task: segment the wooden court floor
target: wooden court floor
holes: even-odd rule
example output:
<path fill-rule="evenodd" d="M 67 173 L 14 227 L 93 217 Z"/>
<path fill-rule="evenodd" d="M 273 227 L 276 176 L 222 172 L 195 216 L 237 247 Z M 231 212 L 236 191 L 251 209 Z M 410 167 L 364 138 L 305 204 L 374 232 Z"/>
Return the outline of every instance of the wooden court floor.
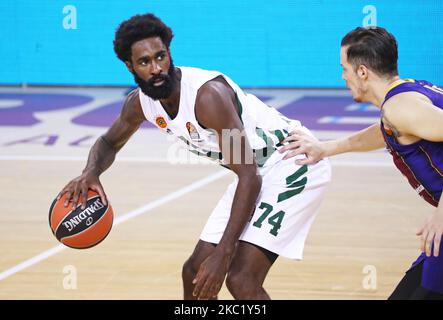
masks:
<path fill-rule="evenodd" d="M 419 243 L 414 232 L 433 209 L 419 198 L 393 167 L 351 166 L 333 165 L 333 179 L 307 241 L 303 260 L 296 262 L 280 257 L 270 272 L 265 287 L 273 299 L 386 299 L 411 263 L 419 255 Z M 85 250 L 66 249 L 11 275 L 0 281 L 0 299 L 182 299 L 181 265 L 192 251 L 207 217 L 233 177 L 229 174 L 194 191 L 115 226 L 106 240 L 96 247 Z M 0 273 L 15 267 L 21 263 L 58 245 L 48 226 L 48 208 L 53 198 L 66 182 L 80 173 L 84 165 L 83 161 L 0 161 Z M 174 165 L 151 162 L 117 162 L 101 178 L 117 218 L 152 202 L 165 197 L 221 170 L 213 165 Z M 219 297 L 223 299 L 233 299 L 224 286 Z M 371 270 L 371 288 L 364 285 L 368 275 L 366 270 Z M 72 280 L 70 286 L 66 287 L 67 276 Z"/>

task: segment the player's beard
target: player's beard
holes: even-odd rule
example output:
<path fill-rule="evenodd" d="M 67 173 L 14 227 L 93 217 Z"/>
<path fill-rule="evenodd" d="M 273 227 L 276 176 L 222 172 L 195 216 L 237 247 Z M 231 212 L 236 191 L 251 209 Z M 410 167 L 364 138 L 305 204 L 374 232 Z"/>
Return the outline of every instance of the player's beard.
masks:
<path fill-rule="evenodd" d="M 134 79 L 144 94 L 145 94 L 154 100 L 165 99 L 169 97 L 173 91 L 177 83 L 177 78 L 175 72 L 175 67 L 171 59 L 170 67 L 167 74 L 162 74 L 154 76 L 147 81 L 144 80 L 135 73 L 134 74 Z M 164 80 L 163 84 L 159 86 L 155 86 L 154 83 L 158 80 Z"/>

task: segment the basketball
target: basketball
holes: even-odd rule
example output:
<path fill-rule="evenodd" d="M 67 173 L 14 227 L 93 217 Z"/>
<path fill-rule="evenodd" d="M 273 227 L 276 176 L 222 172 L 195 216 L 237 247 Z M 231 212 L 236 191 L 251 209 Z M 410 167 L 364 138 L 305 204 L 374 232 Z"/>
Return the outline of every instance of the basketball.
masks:
<path fill-rule="evenodd" d="M 65 245 L 72 248 L 81 249 L 90 248 L 98 244 L 106 238 L 112 228 L 113 222 L 113 210 L 110 204 L 104 205 L 98 193 L 89 189 L 85 210 L 81 210 L 81 204 L 80 202 L 74 210 L 71 204 L 64 208 L 64 203 L 66 199 L 66 193 L 59 200 L 55 199 L 52 203 L 49 212 L 49 224 L 53 233 L 58 240 Z"/>

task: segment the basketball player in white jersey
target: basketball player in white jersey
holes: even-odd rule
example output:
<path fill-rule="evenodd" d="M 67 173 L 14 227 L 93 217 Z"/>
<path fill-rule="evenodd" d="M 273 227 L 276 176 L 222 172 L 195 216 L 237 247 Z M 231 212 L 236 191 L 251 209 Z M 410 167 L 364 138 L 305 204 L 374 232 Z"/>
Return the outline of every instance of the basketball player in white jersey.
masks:
<path fill-rule="evenodd" d="M 173 36 L 170 28 L 152 14 L 136 15 L 122 23 L 116 32 L 113 49 L 133 75 L 139 87 L 128 95 L 119 116 L 107 132 L 97 140 L 90 152 L 87 164 L 82 174 L 67 184 L 58 196 L 67 193 L 68 202 L 75 206 L 80 202 L 85 207 L 87 190 L 92 189 L 98 192 L 106 204 L 106 196 L 98 177 L 113 163 L 117 153 L 146 119 L 167 133 L 174 135 L 188 145 L 191 152 L 211 158 L 234 172 L 237 176 L 211 214 L 202 232 L 194 251 L 183 267 L 182 274 L 185 299 L 212 299 L 216 297 L 225 279 L 228 289 L 235 299 L 270 299 L 262 284 L 270 268 L 279 255 L 296 260 L 301 260 L 306 237 L 317 212 L 327 184 L 330 179 L 330 167 L 326 159 L 311 166 L 297 166 L 293 160 L 283 160 L 284 154 L 275 151 L 282 147 L 281 143 L 293 129 L 299 129 L 310 132 L 297 121 L 288 119 L 253 96 L 245 93 L 228 77 L 218 72 L 201 70 L 196 68 L 174 66 L 169 48 Z M 241 143 L 234 145 L 229 136 L 233 132 L 242 132 Z"/>

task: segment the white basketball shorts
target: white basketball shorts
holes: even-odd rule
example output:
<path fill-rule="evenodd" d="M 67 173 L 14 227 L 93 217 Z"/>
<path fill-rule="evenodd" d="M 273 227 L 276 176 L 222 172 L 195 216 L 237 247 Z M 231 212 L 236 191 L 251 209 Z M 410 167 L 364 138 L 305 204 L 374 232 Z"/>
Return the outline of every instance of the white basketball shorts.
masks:
<path fill-rule="evenodd" d="M 331 178 L 331 170 L 328 158 L 324 159 L 313 165 L 296 166 L 294 158 L 281 160 L 271 166 L 262 176 L 262 188 L 257 200 L 254 212 L 250 220 L 245 227 L 240 239 L 254 244 L 282 256 L 292 259 L 301 260 L 303 256 L 303 248 L 309 231 L 318 211 L 325 192 L 326 187 Z M 211 214 L 199 238 L 204 241 L 217 244 L 220 240 L 230 217 L 232 204 L 237 185 L 237 177 L 229 186 Z"/>

